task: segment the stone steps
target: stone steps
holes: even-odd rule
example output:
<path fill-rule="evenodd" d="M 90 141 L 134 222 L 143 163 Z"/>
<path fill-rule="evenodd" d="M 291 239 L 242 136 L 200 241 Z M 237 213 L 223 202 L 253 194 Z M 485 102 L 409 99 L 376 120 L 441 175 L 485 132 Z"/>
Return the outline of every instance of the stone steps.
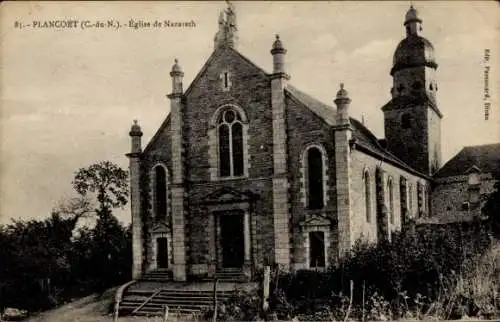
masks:
<path fill-rule="evenodd" d="M 172 280 L 172 272 L 164 270 L 155 270 L 157 271 L 152 271 L 145 274 L 138 279 L 141 281 L 167 281 Z"/>
<path fill-rule="evenodd" d="M 203 291 L 176 289 L 164 289 L 155 295 L 155 291 L 150 290 L 148 291 L 142 290 L 126 291 L 120 304 L 120 315 L 132 315 L 154 316 L 163 314 L 165 305 L 167 305 L 170 312 L 185 314 L 198 314 L 202 311 L 212 309 L 213 305 L 213 291 Z M 217 295 L 218 302 L 224 302 L 228 300 L 234 295 L 234 291 L 219 291 Z M 141 307 L 137 312 L 133 312 L 137 307 Z M 148 298 L 149 300 L 145 305 L 141 306 Z"/>
<path fill-rule="evenodd" d="M 231 282 L 238 283 L 247 282 L 249 278 L 245 275 L 241 269 L 233 268 L 225 268 L 227 269 L 222 269 L 217 271 L 216 274 L 216 278 L 221 282 Z"/>

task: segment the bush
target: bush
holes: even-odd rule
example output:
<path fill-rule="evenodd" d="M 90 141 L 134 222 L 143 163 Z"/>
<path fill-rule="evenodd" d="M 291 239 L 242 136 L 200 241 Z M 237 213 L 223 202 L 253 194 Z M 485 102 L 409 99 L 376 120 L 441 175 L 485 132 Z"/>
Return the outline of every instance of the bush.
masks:
<path fill-rule="evenodd" d="M 392 234 L 390 242 L 385 241 L 370 245 L 362 242 L 357 242 L 351 253 L 336 266 L 325 272 L 306 270 L 282 274 L 272 283 L 272 309 L 277 310 L 282 317 L 305 314 L 314 319 L 320 318 L 313 312 L 319 312 L 334 319 L 343 319 L 346 313 L 350 295 L 349 282 L 354 282 L 353 302 L 351 306 L 350 316 L 363 317 L 373 320 L 392 318 L 418 318 L 426 313 L 433 312 L 437 315 L 443 315 L 445 309 L 465 312 L 469 314 L 477 314 L 473 309 L 459 309 L 460 305 L 471 305 L 465 299 L 471 297 L 464 292 L 452 300 L 447 297 L 459 285 L 459 276 L 466 276 L 467 270 L 474 266 L 476 258 L 489 249 L 490 236 L 486 227 L 481 223 L 473 222 L 442 226 L 422 226 L 412 231 Z M 481 302 L 482 312 L 491 311 L 492 291 L 488 291 Z"/>

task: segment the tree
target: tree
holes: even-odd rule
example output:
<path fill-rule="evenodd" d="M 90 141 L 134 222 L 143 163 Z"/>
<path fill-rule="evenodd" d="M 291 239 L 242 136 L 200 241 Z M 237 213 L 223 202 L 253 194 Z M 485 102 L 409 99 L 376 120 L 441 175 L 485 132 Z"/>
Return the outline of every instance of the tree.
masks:
<path fill-rule="evenodd" d="M 122 207 L 127 204 L 128 188 L 127 180 L 128 176 L 127 172 L 116 165 L 108 161 L 102 161 L 87 168 L 80 168 L 76 173 L 72 183 L 75 190 L 83 197 L 87 197 L 89 193 L 94 193 L 100 208 L 96 209 L 99 217 L 109 214 L 113 208 Z"/>
<path fill-rule="evenodd" d="M 85 168 L 82 168 L 77 171 L 73 182 L 74 189 L 83 197 L 87 197 L 89 193 L 93 193 L 97 200 L 99 206 L 96 212 L 98 215 L 96 225 L 92 232 L 91 241 L 92 252 L 89 261 L 92 267 L 90 274 L 96 281 L 95 287 L 102 290 L 118 281 L 125 276 L 121 270 L 130 265 L 123 265 L 123 263 L 129 261 L 130 248 L 127 233 L 112 214 L 112 209 L 126 205 L 128 194 L 128 185 L 127 183 L 128 173 L 116 165 L 108 161 L 103 161 Z"/>

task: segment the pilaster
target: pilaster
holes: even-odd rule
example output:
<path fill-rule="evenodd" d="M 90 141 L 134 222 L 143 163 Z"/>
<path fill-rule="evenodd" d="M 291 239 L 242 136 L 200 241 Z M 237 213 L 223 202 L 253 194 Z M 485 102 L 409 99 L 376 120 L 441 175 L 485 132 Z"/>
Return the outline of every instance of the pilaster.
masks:
<path fill-rule="evenodd" d="M 186 212 L 185 201 L 183 149 L 183 139 L 182 126 L 183 128 L 182 81 L 183 73 L 176 59 L 175 63 L 170 74 L 172 78 L 172 94 L 167 96 L 170 100 L 171 112 L 171 143 L 170 141 L 172 164 L 172 180 L 171 191 L 172 199 L 171 203 L 172 215 L 173 275 L 174 280 L 179 281 L 186 281 L 186 258 L 185 213 Z"/>
<path fill-rule="evenodd" d="M 352 131 L 349 125 L 346 125 L 335 128 L 335 154 L 336 174 L 337 208 L 339 240 L 339 258 L 345 256 L 350 250 L 353 244 L 353 230 L 351 219 L 353 215 L 352 211 L 351 190 L 351 171 L 352 173 L 351 163 L 350 148 L 349 143 L 352 137 Z"/>
<path fill-rule="evenodd" d="M 289 186 L 287 174 L 288 170 L 287 165 L 287 145 L 285 114 L 285 100 L 284 89 L 288 77 L 283 72 L 272 75 L 271 85 L 273 132 L 273 158 L 274 166 L 273 189 L 273 217 L 275 248 L 274 260 L 276 264 L 280 265 L 283 270 L 289 270 L 290 262 L 290 241 L 289 218 L 289 211 L 288 190 Z"/>
<path fill-rule="evenodd" d="M 141 211 L 141 205 L 140 166 L 140 160 L 138 155 L 130 154 L 129 157 L 130 185 L 131 222 L 132 226 L 132 253 L 133 259 L 132 278 L 136 279 L 140 277 L 143 269 L 142 265 L 143 261 L 143 235 Z"/>
<path fill-rule="evenodd" d="M 141 206 L 141 160 L 142 147 L 141 144 L 142 130 L 135 119 L 134 122 L 129 133 L 131 140 L 131 152 L 126 155 L 129 159 L 130 185 L 131 225 L 132 223 L 132 255 L 133 259 L 132 264 L 132 278 L 136 279 L 140 277 L 143 271 L 143 256 L 144 256 L 142 211 Z"/>

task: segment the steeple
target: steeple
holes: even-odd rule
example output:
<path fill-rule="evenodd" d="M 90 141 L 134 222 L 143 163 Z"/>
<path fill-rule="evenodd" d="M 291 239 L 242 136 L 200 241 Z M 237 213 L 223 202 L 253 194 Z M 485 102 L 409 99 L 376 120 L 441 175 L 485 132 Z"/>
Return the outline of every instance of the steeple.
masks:
<path fill-rule="evenodd" d="M 438 66 L 436 62 L 434 48 L 431 42 L 423 37 L 422 21 L 417 10 L 411 5 L 405 16 L 404 24 L 406 31 L 406 36 L 398 45 L 395 51 L 393 59 L 393 66 L 391 70 L 391 76 L 393 76 L 393 86 L 391 93 L 393 97 L 403 96 L 420 97 L 426 96 L 434 102 L 436 94 L 437 88 L 435 73 Z"/>
<path fill-rule="evenodd" d="M 220 12 L 218 23 L 218 32 L 217 32 L 214 40 L 215 44 L 215 49 L 226 46 L 228 47 L 235 48 L 238 42 L 237 25 L 236 14 L 234 6 L 230 1 L 226 1 L 227 5 L 227 10 Z"/>
<path fill-rule="evenodd" d="M 440 122 L 442 115 L 438 107 L 436 97 L 438 87 L 436 77 L 437 66 L 434 47 L 430 41 L 423 37 L 422 21 L 418 11 L 411 5 L 404 17 L 404 27 L 407 35 L 399 43 L 394 53 L 392 69 L 390 73 L 393 79 L 393 85 L 391 91 L 392 100 L 382 108 L 384 115 L 384 126 L 387 148 L 397 157 L 420 172 L 432 175 L 439 168 L 441 160 L 441 135 Z"/>

